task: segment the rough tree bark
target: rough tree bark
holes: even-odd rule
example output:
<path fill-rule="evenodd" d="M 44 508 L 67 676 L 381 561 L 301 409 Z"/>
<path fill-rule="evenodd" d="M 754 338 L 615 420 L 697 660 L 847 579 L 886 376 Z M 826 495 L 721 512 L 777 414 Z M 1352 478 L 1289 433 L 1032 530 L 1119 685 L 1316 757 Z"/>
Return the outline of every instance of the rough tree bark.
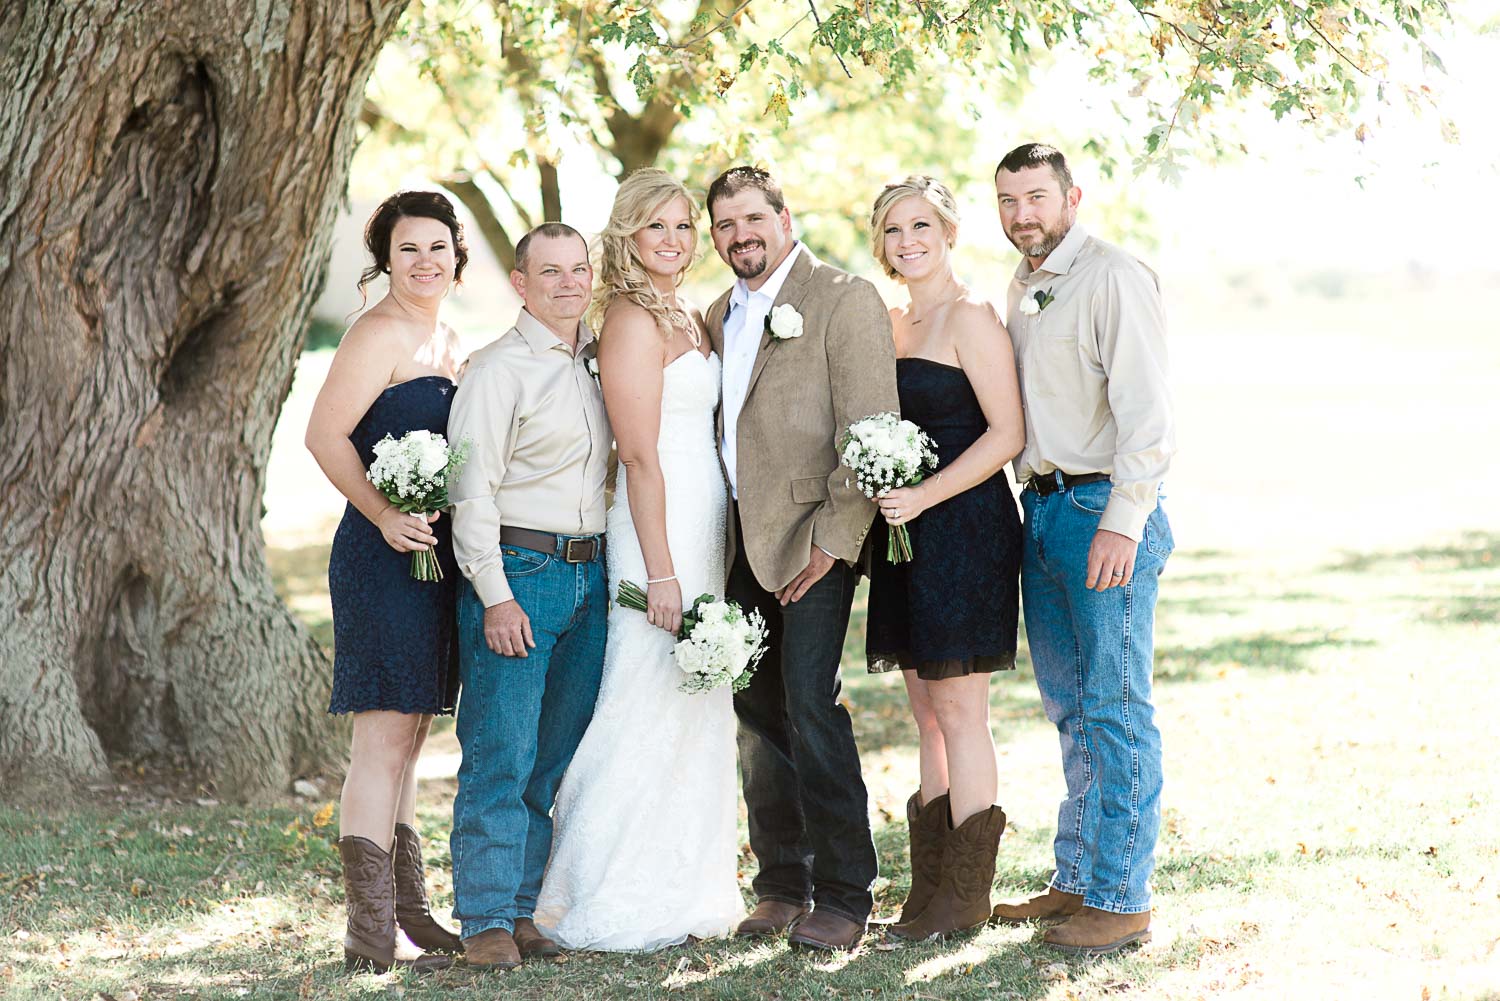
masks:
<path fill-rule="evenodd" d="M 225 797 L 256 800 L 335 760 L 340 748 L 325 714 L 328 661 L 275 596 L 258 521 L 272 431 L 289 387 L 308 312 L 323 281 L 331 224 L 343 189 L 365 82 L 404 0 L 138 0 L 82 4 L 72 0 L 0 0 L 0 525 L 0 792 L 10 802 L 63 795 L 77 783 L 106 777 L 109 757 L 182 756 Z"/>

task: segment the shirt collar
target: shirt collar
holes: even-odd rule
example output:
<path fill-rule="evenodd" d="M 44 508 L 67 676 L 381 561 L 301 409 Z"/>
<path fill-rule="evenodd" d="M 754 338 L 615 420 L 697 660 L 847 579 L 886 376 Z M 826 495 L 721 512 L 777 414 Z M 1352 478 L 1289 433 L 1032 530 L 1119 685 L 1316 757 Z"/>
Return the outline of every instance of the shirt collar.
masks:
<path fill-rule="evenodd" d="M 555 348 L 560 348 L 572 354 L 567 345 L 556 336 L 547 326 L 537 319 L 523 307 L 518 314 L 515 327 L 534 355 Z M 594 339 L 594 335 L 587 323 L 580 319 L 578 327 L 578 354 L 582 355 L 584 350 Z"/>
<path fill-rule="evenodd" d="M 796 259 L 803 249 L 800 242 L 794 242 L 793 247 L 782 262 L 762 286 L 753 293 L 748 288 L 744 279 L 737 280 L 731 292 L 730 308 L 747 305 L 752 294 L 765 296 L 774 303 L 789 274 Z"/>
<path fill-rule="evenodd" d="M 1017 278 L 1025 279 L 1035 272 L 1045 272 L 1059 276 L 1068 274 L 1071 267 L 1088 239 L 1089 235 L 1083 226 L 1075 222 L 1058 246 L 1047 256 L 1040 267 L 1033 269 L 1028 259 L 1023 258 L 1017 272 Z"/>

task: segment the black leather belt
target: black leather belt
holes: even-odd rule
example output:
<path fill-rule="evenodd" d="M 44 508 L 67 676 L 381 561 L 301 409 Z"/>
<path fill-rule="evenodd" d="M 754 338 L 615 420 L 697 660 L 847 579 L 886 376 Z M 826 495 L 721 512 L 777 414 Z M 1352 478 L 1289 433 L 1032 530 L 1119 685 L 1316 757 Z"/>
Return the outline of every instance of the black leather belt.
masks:
<path fill-rule="evenodd" d="M 1046 496 L 1062 490 L 1090 483 L 1111 480 L 1110 475 L 1105 473 L 1061 474 L 1054 474 L 1034 476 L 1026 482 L 1026 488 L 1034 491 L 1041 496 Z"/>
<path fill-rule="evenodd" d="M 512 526 L 502 526 L 500 530 L 500 542 L 539 552 L 550 554 L 569 563 L 591 562 L 603 556 L 605 549 L 605 536 L 602 534 L 580 538 L 576 538 Z"/>

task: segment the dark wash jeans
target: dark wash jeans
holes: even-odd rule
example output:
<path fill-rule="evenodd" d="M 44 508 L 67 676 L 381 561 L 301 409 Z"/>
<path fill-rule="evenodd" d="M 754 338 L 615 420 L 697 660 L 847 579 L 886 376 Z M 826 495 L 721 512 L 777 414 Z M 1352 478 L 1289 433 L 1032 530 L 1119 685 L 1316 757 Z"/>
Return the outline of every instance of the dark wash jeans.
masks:
<path fill-rule="evenodd" d="M 774 594 L 759 587 L 741 550 L 730 569 L 726 593 L 746 609 L 760 609 L 769 627 L 768 648 L 748 688 L 733 698 L 739 720 L 738 745 L 748 814 L 750 843 L 761 868 L 752 883 L 758 899 L 814 905 L 863 924 L 870 914 L 877 863 L 868 816 L 867 796 L 849 714 L 840 704 L 839 666 L 856 580 L 856 571 L 841 560 L 797 602 L 781 608 Z"/>

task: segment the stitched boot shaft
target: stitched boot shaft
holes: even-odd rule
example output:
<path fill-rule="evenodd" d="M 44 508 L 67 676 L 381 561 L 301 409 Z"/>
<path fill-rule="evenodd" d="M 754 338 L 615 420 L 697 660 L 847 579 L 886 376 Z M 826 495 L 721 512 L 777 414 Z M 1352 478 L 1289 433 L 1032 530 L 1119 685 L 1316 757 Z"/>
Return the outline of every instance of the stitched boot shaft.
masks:
<path fill-rule="evenodd" d="M 941 877 L 945 837 L 950 828 L 949 797 L 946 793 L 936 797 L 924 806 L 920 806 L 920 790 L 911 796 L 906 806 L 910 843 L 911 886 L 897 923 L 908 923 L 915 920 L 933 897 Z"/>
<path fill-rule="evenodd" d="M 426 951 L 456 954 L 463 951 L 462 940 L 455 934 L 440 925 L 431 914 L 425 883 L 425 869 L 421 851 L 421 841 L 418 832 L 406 823 L 396 823 L 393 847 L 396 922 L 411 942 Z"/>
<path fill-rule="evenodd" d="M 998 846 L 1006 821 L 1005 813 L 996 805 L 967 818 L 963 824 L 949 832 L 944 842 L 941 876 L 933 898 L 913 922 L 893 926 L 891 932 L 898 937 L 918 941 L 977 926 L 990 918 L 990 890 L 993 882 Z"/>
<path fill-rule="evenodd" d="M 391 855 L 364 837 L 346 836 L 337 841 L 342 861 L 345 886 L 347 919 L 344 943 L 347 965 L 360 966 L 360 959 L 382 972 L 393 964 L 396 933 Z"/>

